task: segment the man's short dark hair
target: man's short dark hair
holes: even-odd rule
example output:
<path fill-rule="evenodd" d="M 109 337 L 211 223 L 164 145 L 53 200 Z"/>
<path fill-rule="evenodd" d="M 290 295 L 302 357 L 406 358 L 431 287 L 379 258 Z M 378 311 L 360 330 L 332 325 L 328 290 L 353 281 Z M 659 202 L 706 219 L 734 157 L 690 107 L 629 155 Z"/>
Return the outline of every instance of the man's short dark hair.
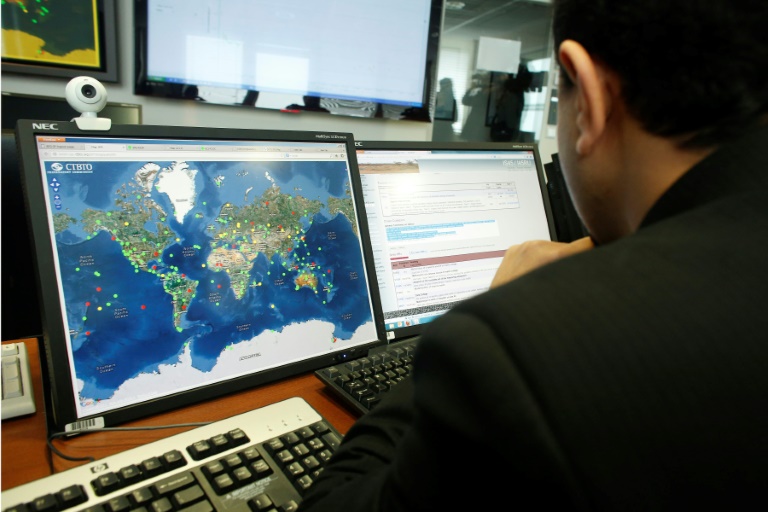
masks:
<path fill-rule="evenodd" d="M 768 19 L 768 0 L 555 0 L 553 26 L 556 49 L 565 39 L 572 39 L 583 45 L 592 56 L 616 71 L 621 78 L 624 98 L 630 111 L 649 132 L 662 136 L 683 138 L 687 146 L 711 146 L 749 130 L 765 120 L 768 109 Z M 570 87 L 567 77 L 561 75 L 561 86 Z"/>

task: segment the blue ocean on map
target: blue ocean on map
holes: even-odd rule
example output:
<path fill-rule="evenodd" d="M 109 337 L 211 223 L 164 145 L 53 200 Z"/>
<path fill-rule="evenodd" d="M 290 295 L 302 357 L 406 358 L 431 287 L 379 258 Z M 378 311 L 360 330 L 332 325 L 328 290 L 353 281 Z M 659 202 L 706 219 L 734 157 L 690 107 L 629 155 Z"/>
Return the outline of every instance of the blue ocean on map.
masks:
<path fill-rule="evenodd" d="M 229 162 L 186 162 L 195 171 L 195 205 L 180 223 L 173 215 L 173 204 L 170 198 L 153 187 L 150 192 L 127 194 L 141 165 L 121 162 L 93 162 L 93 174 L 56 175 L 61 184 L 57 193 L 65 214 L 75 220 L 56 235 L 77 378 L 84 382 L 82 397 L 108 399 L 122 383 L 140 374 L 156 372 L 160 364 L 174 364 L 188 343 L 194 368 L 209 372 L 221 352 L 229 345 L 248 340 L 268 330 L 280 331 L 287 325 L 318 319 L 335 325 L 334 337 L 349 338 L 360 326 L 372 320 L 359 243 L 350 218 L 327 210 L 329 197 L 349 199 L 346 165 L 337 162 L 255 163 Z M 204 265 L 211 253 L 212 240 L 205 228 L 213 223 L 226 203 L 241 206 L 260 200 L 263 193 L 275 185 L 284 194 L 320 201 L 326 207 L 311 218 L 302 218 L 303 244 L 297 244 L 289 256 L 259 254 L 250 264 L 249 282 L 260 282 L 261 286 L 248 286 L 240 298 L 235 296 L 228 273 Z M 123 253 L 123 247 L 109 230 L 86 233 L 80 221 L 87 209 L 105 214 L 145 200 L 147 195 L 169 215 L 163 219 L 156 215 L 143 227 L 149 232 L 155 232 L 159 220 L 175 235 L 150 263 L 158 268 L 157 274 L 137 269 Z M 172 268 L 197 284 L 197 289 L 177 329 L 172 295 L 165 291 L 159 274 Z M 297 289 L 294 280 L 300 273 L 295 263 L 300 258 L 311 262 L 317 281 L 317 293 L 308 286 Z M 199 250 L 180 258 L 183 249 L 198 246 Z M 153 162 L 165 169 L 172 162 Z"/>

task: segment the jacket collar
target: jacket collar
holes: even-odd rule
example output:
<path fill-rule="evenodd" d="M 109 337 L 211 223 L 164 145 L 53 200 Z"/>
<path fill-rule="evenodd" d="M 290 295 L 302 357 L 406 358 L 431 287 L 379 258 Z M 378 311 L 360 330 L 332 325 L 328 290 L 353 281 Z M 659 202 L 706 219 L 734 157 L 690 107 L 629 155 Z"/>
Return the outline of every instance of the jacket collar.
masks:
<path fill-rule="evenodd" d="M 763 125 L 743 136 L 722 146 L 694 166 L 667 190 L 652 207 L 641 224 L 640 229 L 666 218 L 716 200 L 726 196 L 753 191 L 764 193 L 768 185 L 768 125 Z"/>

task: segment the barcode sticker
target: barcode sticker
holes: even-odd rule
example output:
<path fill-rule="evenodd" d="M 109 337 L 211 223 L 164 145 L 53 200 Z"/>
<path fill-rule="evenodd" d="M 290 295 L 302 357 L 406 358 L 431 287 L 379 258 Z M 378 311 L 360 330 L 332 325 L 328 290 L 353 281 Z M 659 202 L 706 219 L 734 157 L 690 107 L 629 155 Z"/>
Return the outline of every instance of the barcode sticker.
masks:
<path fill-rule="evenodd" d="M 78 421 L 65 425 L 65 432 L 69 432 L 104 428 L 105 424 L 103 417 L 97 417 Z"/>

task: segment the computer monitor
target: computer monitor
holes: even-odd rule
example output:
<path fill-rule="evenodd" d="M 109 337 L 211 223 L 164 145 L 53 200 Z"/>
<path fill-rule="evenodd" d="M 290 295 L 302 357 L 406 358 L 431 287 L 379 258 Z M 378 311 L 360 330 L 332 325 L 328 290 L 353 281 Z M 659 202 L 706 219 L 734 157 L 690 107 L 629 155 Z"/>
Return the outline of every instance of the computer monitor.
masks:
<path fill-rule="evenodd" d="M 588 231 L 582 222 L 575 208 L 563 174 L 558 153 L 553 153 L 552 161 L 544 166 L 547 177 L 547 188 L 552 209 L 558 240 L 564 242 L 570 242 L 588 235 Z"/>
<path fill-rule="evenodd" d="M 2 121 L 2 129 L 14 131 L 18 119 L 45 119 L 63 121 L 70 121 L 75 117 L 80 116 L 80 112 L 75 111 L 63 97 L 42 96 L 18 93 L 3 92 L 0 96 L 2 103 L 1 115 Z M 113 124 L 142 124 L 142 105 L 122 102 L 110 102 L 98 113 L 99 117 L 105 117 L 111 119 Z"/>
<path fill-rule="evenodd" d="M 47 415 L 53 431 L 112 425 L 332 364 L 355 347 L 374 345 L 384 338 L 365 218 L 361 195 L 352 134 L 135 125 L 114 126 L 107 132 L 80 131 L 74 123 L 21 120 L 16 128 L 29 220 L 37 259 L 51 409 Z"/>
<path fill-rule="evenodd" d="M 357 154 L 387 337 L 390 341 L 418 335 L 424 326 L 458 303 L 488 289 L 507 248 L 530 239 L 555 240 L 555 232 L 538 148 L 535 143 L 357 141 Z"/>
<path fill-rule="evenodd" d="M 2 134 L 2 148 L 0 152 L 2 156 L 2 184 L 0 188 L 2 195 L 0 203 L 2 207 L 0 232 L 2 236 L 1 248 L 2 284 L 0 332 L 3 341 L 42 336 L 42 330 L 35 275 L 34 256 L 31 249 L 29 233 L 24 216 L 25 211 L 14 131 L 3 129 Z"/>

